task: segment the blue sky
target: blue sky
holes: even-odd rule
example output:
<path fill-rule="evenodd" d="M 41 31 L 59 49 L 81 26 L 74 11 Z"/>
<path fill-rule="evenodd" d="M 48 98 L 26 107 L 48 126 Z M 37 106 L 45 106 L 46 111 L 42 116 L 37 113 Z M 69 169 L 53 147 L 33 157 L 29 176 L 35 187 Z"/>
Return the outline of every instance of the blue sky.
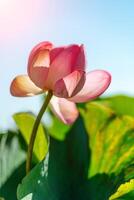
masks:
<path fill-rule="evenodd" d="M 34 45 L 41 41 L 48 40 L 53 42 L 56 46 L 73 43 L 82 43 L 85 45 L 87 57 L 87 71 L 95 69 L 104 69 L 110 71 L 112 75 L 112 84 L 104 95 L 108 95 L 121 93 L 134 95 L 134 26 L 134 0 L 93 0 L 95 1 L 87 0 L 26 0 L 29 1 L 29 12 L 27 12 L 25 17 L 23 20 L 19 15 L 14 17 L 19 21 L 15 24 L 13 20 L 9 21 L 10 25 L 8 29 L 8 20 L 13 17 L 12 12 L 4 13 L 5 15 L 0 23 L 6 23 L 7 28 L 3 28 L 4 34 L 0 33 L 0 54 L 1 60 L 0 75 L 1 100 L 0 117 L 1 115 L 0 125 L 1 129 L 6 128 L 13 122 L 11 117 L 14 112 L 25 111 L 32 111 L 36 113 L 39 109 L 40 105 L 40 97 L 24 98 L 16 98 L 11 96 L 9 92 L 10 83 L 15 76 L 19 74 L 26 74 L 27 59 L 30 51 Z M 25 7 L 19 7 L 19 0 L 16 10 L 20 9 L 21 12 L 25 13 Z M 3 5 L 0 3 L 1 10 Z M 15 0 L 10 0 L 10 2 Z"/>

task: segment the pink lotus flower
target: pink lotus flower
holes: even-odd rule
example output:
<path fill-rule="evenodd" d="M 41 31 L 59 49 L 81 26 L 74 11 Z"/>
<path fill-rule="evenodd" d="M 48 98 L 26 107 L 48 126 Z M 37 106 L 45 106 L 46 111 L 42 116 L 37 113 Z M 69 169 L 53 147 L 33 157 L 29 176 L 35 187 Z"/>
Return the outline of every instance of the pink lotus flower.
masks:
<path fill-rule="evenodd" d="M 103 93 L 108 87 L 111 81 L 111 77 L 109 73 L 103 70 L 97 70 L 87 73 L 85 71 L 85 54 L 83 46 L 76 45 L 72 45 L 63 47 L 53 48 L 53 45 L 49 42 L 42 42 L 33 48 L 30 54 L 28 62 L 28 75 L 22 75 L 18 76 L 12 81 L 10 90 L 13 96 L 23 97 L 37 95 L 51 90 L 53 92 L 53 96 L 50 102 L 50 106 L 53 111 L 64 123 L 69 124 L 74 122 L 78 116 L 78 111 L 75 103 L 82 102 L 86 102 L 97 97 Z"/>

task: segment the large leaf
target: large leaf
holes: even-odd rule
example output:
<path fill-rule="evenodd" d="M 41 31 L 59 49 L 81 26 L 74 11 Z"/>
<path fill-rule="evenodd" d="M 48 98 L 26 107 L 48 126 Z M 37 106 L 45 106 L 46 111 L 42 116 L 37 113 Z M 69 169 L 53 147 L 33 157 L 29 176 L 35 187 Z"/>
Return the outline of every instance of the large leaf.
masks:
<path fill-rule="evenodd" d="M 104 98 L 100 99 L 101 102 L 107 106 L 112 108 L 118 115 L 122 115 L 126 114 L 124 115 L 134 116 L 134 99 L 133 97 L 129 97 L 124 95 L 117 95 L 112 97 L 106 98 Z"/>
<path fill-rule="evenodd" d="M 50 199 L 49 198 L 53 199 L 53 192 L 49 186 L 47 182 L 47 157 L 45 161 L 43 161 L 36 166 L 28 176 L 29 177 L 24 178 L 23 182 L 22 180 L 22 185 L 25 187 L 21 187 L 19 184 L 18 191 L 19 189 L 18 199 L 22 199 L 29 200 L 37 199 L 39 200 L 44 198 L 42 197 L 46 197 L 46 199 Z"/>
<path fill-rule="evenodd" d="M 42 163 L 37 166 L 24 180 L 18 189 L 18 199 L 29 200 L 52 200 L 50 199 L 59 200 L 71 200 L 75 199 L 80 200 L 107 200 L 114 193 L 120 185 L 133 178 L 134 178 L 134 117 L 127 115 L 119 115 L 119 113 L 104 103 L 99 101 L 100 102 L 93 102 L 81 105 L 80 107 L 80 111 L 82 118 L 79 118 L 75 124 L 69 130 L 65 137 L 62 141 L 52 136 L 50 140 L 50 145 L 48 165 L 47 175 L 43 176 L 41 175 L 42 167 Z M 41 180 L 41 185 L 36 181 L 31 180 Z M 133 195 L 130 200 L 134 199 Z M 128 200 L 128 198 L 124 198 L 124 200 Z M 28 197 L 29 194 L 33 197 Z"/>
<path fill-rule="evenodd" d="M 35 117 L 32 114 L 28 113 L 18 113 L 13 116 L 13 117 L 23 137 L 26 143 L 29 144 L 29 142 L 33 126 L 35 121 Z M 48 138 L 46 133 L 42 124 L 40 123 L 37 133 L 36 139 L 35 141 L 34 148 L 33 150 L 34 154 L 38 160 L 42 160 L 46 155 L 48 151 Z"/>
<path fill-rule="evenodd" d="M 82 184 L 85 178 L 88 167 L 89 162 L 89 156 L 87 138 L 83 124 L 81 120 L 78 121 L 64 141 L 59 141 L 53 138 L 50 139 L 50 147 L 48 165 L 47 176 L 43 177 L 41 172 L 43 167 L 43 163 L 40 164 L 35 168 L 32 171 L 22 182 L 18 189 L 18 199 L 22 199 L 26 200 L 28 197 L 28 200 L 32 199 L 33 200 L 46 200 L 44 199 L 51 200 L 57 200 L 62 199 L 66 200 L 69 199 L 73 199 L 73 195 L 75 196 L 73 190 L 77 188 L 78 184 Z M 41 180 L 41 184 L 37 184 L 37 179 Z M 42 187 L 42 193 L 40 192 Z M 30 193 L 32 197 L 29 197 Z M 33 182 L 30 180 L 35 180 Z"/>
<path fill-rule="evenodd" d="M 108 172 L 112 173 L 112 172 L 116 171 L 116 172 L 121 170 L 123 162 L 129 162 L 129 159 L 133 160 L 134 156 L 133 158 L 134 146 L 133 148 L 134 141 L 134 137 L 133 133 L 134 131 L 134 118 L 128 116 L 124 116 L 120 117 L 116 116 L 111 110 L 104 106 L 96 103 L 89 103 L 91 104 L 87 104 L 85 109 L 81 111 L 81 112 L 83 116 L 88 135 L 89 135 L 90 141 L 89 141 L 92 152 L 90 167 L 89 172 L 90 176 L 91 176 L 99 172 L 99 173 Z M 113 160 L 110 159 L 110 163 L 108 158 L 113 158 L 111 159 Z M 132 154 L 132 157 L 129 156 Z"/>
<path fill-rule="evenodd" d="M 88 176 L 90 181 L 89 187 L 90 195 L 93 197 L 88 196 L 92 199 L 96 198 L 96 200 L 103 199 L 107 199 L 116 189 L 120 184 L 134 177 L 133 162 L 134 164 L 134 118 L 127 116 L 122 116 L 118 117 L 115 113 L 106 106 L 102 105 L 98 103 L 90 103 L 85 105 L 85 106 L 81 111 L 85 124 L 87 132 L 89 136 L 89 146 L 92 152 L 91 156 L 90 165 L 88 172 Z"/>
<path fill-rule="evenodd" d="M 23 164 L 25 160 L 25 153 L 21 148 L 18 137 L 18 134 L 10 131 L 6 132 L 8 133 L 0 134 L 0 196 L 4 197 L 6 199 L 15 200 L 16 198 L 16 192 L 17 186 L 20 181 L 24 175 L 25 173 L 24 174 L 25 169 Z M 20 167 L 23 165 L 23 168 Z"/>

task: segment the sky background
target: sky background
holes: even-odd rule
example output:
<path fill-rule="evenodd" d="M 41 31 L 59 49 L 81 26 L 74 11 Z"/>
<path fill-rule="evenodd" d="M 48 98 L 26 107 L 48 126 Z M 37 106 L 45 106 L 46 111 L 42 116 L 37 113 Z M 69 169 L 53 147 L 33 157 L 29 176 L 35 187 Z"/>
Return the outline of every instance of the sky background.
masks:
<path fill-rule="evenodd" d="M 0 117 L 1 115 L 0 125 L 1 129 L 8 128 L 13 123 L 12 116 L 13 112 L 28 111 L 32 111 L 37 114 L 40 107 L 40 97 L 24 98 L 16 98 L 11 96 L 9 91 L 10 83 L 15 76 L 19 74 L 25 74 L 27 69 L 27 61 L 30 50 L 38 43 L 45 40 L 53 42 L 56 46 L 74 43 L 84 44 L 86 49 L 87 61 L 87 71 L 97 69 L 105 69 L 112 73 L 112 82 L 105 95 L 117 94 L 120 93 L 134 95 L 134 0 L 53 0 L 0 0 L 0 28 L 1 26 L 0 35 L 0 73 Z"/>

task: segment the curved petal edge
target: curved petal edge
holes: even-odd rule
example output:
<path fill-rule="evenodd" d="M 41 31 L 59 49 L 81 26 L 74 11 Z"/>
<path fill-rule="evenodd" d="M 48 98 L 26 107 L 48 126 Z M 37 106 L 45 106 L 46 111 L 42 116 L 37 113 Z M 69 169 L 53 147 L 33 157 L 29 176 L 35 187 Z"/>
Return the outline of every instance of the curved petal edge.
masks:
<path fill-rule="evenodd" d="M 67 100 L 63 98 L 60 98 L 53 96 L 50 102 L 50 107 L 51 109 L 62 122 L 69 125 L 73 123 L 77 118 L 79 114 L 78 110 L 77 109 L 76 104 Z"/>
<path fill-rule="evenodd" d="M 99 96 L 103 93 L 105 92 L 105 91 L 109 86 L 111 82 L 111 75 L 107 71 L 101 70 L 97 70 L 87 73 L 86 78 L 85 84 L 84 85 L 81 91 L 74 96 L 75 97 L 68 98 L 68 100 L 79 103 L 82 102 L 86 102 L 90 100 L 94 99 Z"/>
<path fill-rule="evenodd" d="M 27 75 L 20 75 L 16 77 L 12 82 L 10 88 L 10 92 L 13 96 L 22 97 L 27 97 L 36 95 L 42 93 L 42 90 L 35 85 L 30 79 Z"/>

